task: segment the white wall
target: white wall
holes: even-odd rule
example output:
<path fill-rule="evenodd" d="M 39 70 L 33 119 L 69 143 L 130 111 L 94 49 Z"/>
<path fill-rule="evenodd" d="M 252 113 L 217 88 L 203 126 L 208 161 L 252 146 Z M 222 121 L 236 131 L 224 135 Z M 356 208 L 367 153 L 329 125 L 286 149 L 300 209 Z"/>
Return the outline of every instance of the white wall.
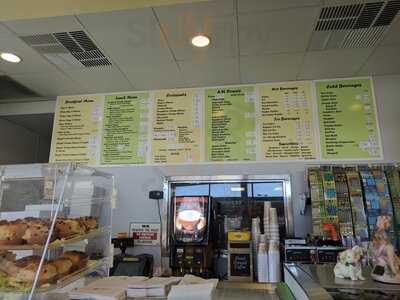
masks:
<path fill-rule="evenodd" d="M 48 161 L 49 142 L 41 137 L 37 134 L 23 127 L 8 121 L 4 119 L 0 119 L 0 164 L 18 164 L 23 163 L 44 162 Z"/>
<path fill-rule="evenodd" d="M 40 140 L 40 136 L 21 126 L 15 124 L 3 119 L 0 119 L 0 164 L 16 164 L 38 162 L 39 156 L 38 158 L 39 153 L 44 153 L 45 149 L 39 150 Z M 42 154 L 40 161 L 45 161 Z"/>
<path fill-rule="evenodd" d="M 102 169 L 115 175 L 119 194 L 118 204 L 114 214 L 113 227 L 114 232 L 128 231 L 129 222 L 158 222 L 158 217 L 155 201 L 147 199 L 149 190 L 162 189 L 163 176 L 188 175 L 225 175 L 256 174 L 262 175 L 269 174 L 291 174 L 295 236 L 303 236 L 311 232 L 311 217 L 309 208 L 305 216 L 300 215 L 298 196 L 305 192 L 305 163 L 301 162 L 287 163 L 257 163 L 210 164 L 171 166 L 158 166 L 104 167 Z M 384 156 L 384 160 L 379 162 L 391 162 L 400 161 L 400 75 L 395 76 L 382 76 L 374 78 L 374 82 L 378 113 L 381 131 Z M 136 252 L 144 250 L 137 247 Z"/>

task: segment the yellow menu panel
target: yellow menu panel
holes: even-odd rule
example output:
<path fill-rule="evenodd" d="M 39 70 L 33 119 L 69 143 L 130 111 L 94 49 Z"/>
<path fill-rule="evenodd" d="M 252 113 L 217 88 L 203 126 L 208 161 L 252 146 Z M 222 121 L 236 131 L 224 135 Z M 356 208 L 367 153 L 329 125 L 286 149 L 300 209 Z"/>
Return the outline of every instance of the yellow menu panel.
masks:
<path fill-rule="evenodd" d="M 316 146 L 314 134 L 313 113 L 311 90 L 311 82 L 292 82 L 290 83 L 279 83 L 260 85 L 259 90 L 260 96 L 261 128 L 261 156 L 263 160 L 285 160 L 316 159 Z"/>
<path fill-rule="evenodd" d="M 98 95 L 83 95 L 79 96 L 68 96 L 58 97 L 57 101 L 54 124 L 52 141 L 49 162 L 68 162 L 70 161 L 93 165 L 99 163 L 100 146 L 101 138 L 102 109 L 104 96 Z"/>
<path fill-rule="evenodd" d="M 201 116 L 202 106 L 201 93 L 197 90 L 169 90 L 165 91 L 156 91 L 154 96 L 153 119 L 152 154 L 152 163 L 174 163 L 199 162 L 201 157 L 201 149 L 200 145 L 201 141 L 201 134 L 202 120 Z"/>

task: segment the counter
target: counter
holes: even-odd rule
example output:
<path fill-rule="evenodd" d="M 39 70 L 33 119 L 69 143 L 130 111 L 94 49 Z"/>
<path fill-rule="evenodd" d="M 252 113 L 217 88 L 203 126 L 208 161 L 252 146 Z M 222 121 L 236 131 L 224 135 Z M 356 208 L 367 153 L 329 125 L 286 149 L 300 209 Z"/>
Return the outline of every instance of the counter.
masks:
<path fill-rule="evenodd" d="M 363 269 L 363 276 L 367 279 L 363 281 L 353 281 L 345 279 L 335 278 L 333 270 L 334 264 L 319 265 L 305 264 L 284 264 L 284 275 L 285 281 L 296 298 L 297 299 L 316 299 L 320 300 L 325 299 L 377 299 L 381 300 L 386 299 L 393 299 L 400 296 L 400 285 L 395 285 L 380 283 L 373 280 L 370 275 L 371 269 L 367 267 Z"/>

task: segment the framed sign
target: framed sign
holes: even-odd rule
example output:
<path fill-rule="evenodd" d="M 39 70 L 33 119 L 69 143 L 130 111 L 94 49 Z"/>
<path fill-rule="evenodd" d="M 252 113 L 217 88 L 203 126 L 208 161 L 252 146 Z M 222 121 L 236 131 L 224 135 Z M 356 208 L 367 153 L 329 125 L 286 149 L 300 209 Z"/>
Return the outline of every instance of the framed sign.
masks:
<path fill-rule="evenodd" d="M 132 236 L 133 237 L 135 241 L 135 245 L 145 245 L 156 246 L 160 245 L 160 239 L 161 227 L 160 223 L 140 223 L 132 222 L 134 223 L 130 223 L 130 236 Z"/>

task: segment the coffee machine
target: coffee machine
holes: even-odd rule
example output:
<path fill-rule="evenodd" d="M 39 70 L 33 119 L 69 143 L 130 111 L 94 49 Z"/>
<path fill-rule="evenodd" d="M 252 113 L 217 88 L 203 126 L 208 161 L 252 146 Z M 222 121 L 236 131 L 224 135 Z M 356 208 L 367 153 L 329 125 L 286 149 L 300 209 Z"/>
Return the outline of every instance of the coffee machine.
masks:
<path fill-rule="evenodd" d="M 172 219 L 169 239 L 170 247 L 170 266 L 175 276 L 182 276 L 186 274 L 193 274 L 205 277 L 211 276 L 212 262 L 212 248 L 209 242 L 210 218 L 210 200 L 208 196 L 177 196 L 172 199 L 171 214 Z"/>

